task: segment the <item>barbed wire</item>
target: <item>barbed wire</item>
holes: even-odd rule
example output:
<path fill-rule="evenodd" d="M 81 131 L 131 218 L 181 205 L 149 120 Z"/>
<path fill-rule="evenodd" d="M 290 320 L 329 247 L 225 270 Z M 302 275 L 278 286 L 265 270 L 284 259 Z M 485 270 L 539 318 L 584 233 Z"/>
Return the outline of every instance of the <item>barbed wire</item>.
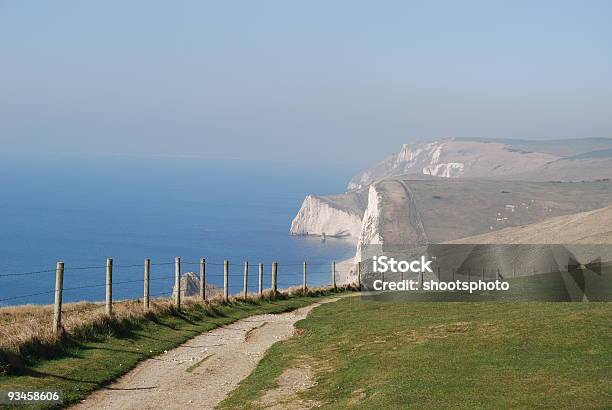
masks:
<path fill-rule="evenodd" d="M 90 288 L 94 288 L 105 287 L 107 283 L 104 283 L 100 284 L 94 284 L 86 285 L 75 287 L 67 288 L 63 288 L 63 291 L 77 290 Z M 116 282 L 112 282 L 111 285 L 114 289 L 114 285 L 116 285 L 132 283 L 144 282 L 144 278 L 140 279 L 130 280 Z"/>
<path fill-rule="evenodd" d="M 0 273 L 0 277 L 22 276 L 46 273 L 52 273 L 56 271 L 56 269 L 46 269 L 44 270 L 40 270 L 24 272 L 4 272 Z M 308 266 L 322 266 L 326 263 L 309 262 L 309 260 L 298 262 L 277 262 L 279 267 L 283 266 L 288 267 L 302 267 L 305 261 Z M 64 271 L 90 270 L 95 269 L 106 269 L 106 265 L 102 266 L 64 266 Z M 144 267 L 144 262 L 139 264 L 128 264 L 124 265 L 120 264 L 114 264 L 112 269 Z M 173 265 L 176 263 L 174 262 L 151 262 L 150 266 L 168 266 Z M 225 262 L 215 262 L 206 260 L 204 264 L 215 266 L 224 266 Z M 201 262 L 187 261 L 181 261 L 180 264 L 191 265 L 199 265 Z M 228 260 L 231 266 L 242 266 L 244 262 L 250 262 L 247 260 L 239 262 L 232 262 Z M 273 262 L 264 263 L 262 262 L 256 262 L 251 264 L 251 266 L 257 266 L 262 263 L 265 266 L 270 266 Z M 333 259 L 329 259 L 330 263 L 334 261 Z"/>
<path fill-rule="evenodd" d="M 163 262 L 153 263 L 152 261 L 151 265 L 154 266 L 174 265 L 176 263 L 174 262 Z"/>
<path fill-rule="evenodd" d="M 92 310 L 104 308 L 103 304 L 91 302 L 86 307 L 75 309 L 70 309 L 62 311 L 63 316 L 83 313 Z M 14 296 L 0 299 L 0 302 L 4 302 L 38 296 L 54 294 L 55 290 L 46 291 Z M 67 292 L 76 290 L 100 288 L 105 287 L 107 283 L 98 283 L 64 288 L 63 287 L 62 292 Z M 33 316 L 10 322 L 0 323 L 0 327 L 4 327 L 34 321 L 41 319 L 47 321 L 50 319 L 46 318 L 40 318 Z M 247 290 L 259 291 L 259 284 L 257 280 L 258 272 L 254 271 L 248 273 L 251 280 L 247 286 Z M 36 271 L 15 273 L 0 274 L 0 277 L 7 276 L 17 276 L 56 272 L 54 269 Z M 123 280 L 111 284 L 114 288 L 118 285 L 136 283 L 144 283 L 144 278 Z M 286 282 L 281 280 L 277 283 L 279 287 L 293 287 L 304 285 L 301 281 L 294 282 L 290 281 Z M 107 266 L 83 266 L 77 267 L 66 268 L 63 270 L 80 270 L 105 269 Z M 150 294 L 150 298 L 158 298 L 173 295 L 173 289 L 161 292 Z M 175 279 L 175 275 L 156 276 L 152 275 L 149 280 L 150 282 L 171 279 Z M 289 275 L 297 277 L 302 277 L 303 272 L 290 272 L 278 272 L 279 276 L 285 276 Z M 236 273 L 229 272 L 227 277 L 244 279 L 244 272 Z M 224 278 L 224 274 L 207 273 L 205 278 Z M 140 267 L 144 265 L 139 264 L 137 265 L 114 265 L 113 268 L 125 268 Z M 270 286 L 270 280 L 262 282 L 262 287 L 266 288 Z M 303 263 L 285 264 L 281 266 L 303 266 Z M 166 263 L 151 263 L 151 265 L 173 265 L 174 262 Z M 206 264 L 219 266 L 223 266 L 225 263 L 212 263 L 207 261 Z M 317 273 L 309 270 L 307 274 Z M 240 285 L 240 291 L 237 293 L 242 293 L 243 289 Z M 328 270 L 323 273 L 329 273 Z M 236 281 L 238 285 L 241 282 Z"/>
<path fill-rule="evenodd" d="M 64 265 L 64 271 L 82 270 L 99 269 L 106 269 L 106 266 L 94 266 L 72 267 Z"/>
<path fill-rule="evenodd" d="M 19 276 L 31 275 L 45 273 L 55 272 L 55 269 L 51 269 L 47 270 L 43 270 L 27 272 L 13 273 L 0 273 L 0 277 L 4 277 Z"/>
<path fill-rule="evenodd" d="M 124 265 L 115 265 L 112 267 L 123 268 L 128 268 L 139 267 L 143 267 L 144 265 L 144 260 L 143 263 L 138 264 Z M 152 262 L 151 264 L 153 264 Z"/>
<path fill-rule="evenodd" d="M 159 293 L 149 295 L 150 298 L 158 297 L 166 295 L 171 295 L 173 294 L 173 290 L 169 291 L 166 291 Z"/>
<path fill-rule="evenodd" d="M 260 260 L 254 262 L 248 259 L 238 259 L 238 261 L 228 259 L 229 265 L 234 266 L 238 265 L 243 266 L 244 262 L 249 262 L 249 265 L 254 266 L 261 264 L 265 266 L 269 266 L 276 262 L 280 266 L 302 267 L 305 261 L 308 266 L 331 266 L 332 262 L 341 263 L 338 259 L 325 259 L 323 262 L 318 259 L 311 260 L 307 259 L 299 261 L 298 260 L 287 262 L 289 261 L 284 261 L 272 260 L 267 262 L 263 262 Z M 207 260 L 205 260 L 205 265 L 224 266 L 224 262 Z M 181 260 L 181 265 L 200 265 L 200 261 Z"/>
<path fill-rule="evenodd" d="M 0 299 L 1 302 L 55 293 L 55 290 L 48 291 L 16 296 Z M 63 288 L 62 291 L 68 291 L 98 288 L 105 287 L 107 283 L 97 283 L 95 284 L 89 284 L 80 286 Z M 135 279 L 112 282 L 111 286 L 115 287 L 117 285 L 136 283 L 144 283 L 144 278 Z M 293 277 L 302 277 L 304 272 L 279 272 L 278 275 L 284 277 L 290 276 Z M 175 274 L 163 276 L 151 277 L 148 281 L 156 281 L 176 278 Z M 232 273 L 228 273 L 228 278 L 244 278 L 244 273 Z M 308 271 L 306 276 L 313 274 L 330 274 L 330 271 Z M 218 278 L 225 278 L 224 274 L 209 274 L 205 277 Z M 249 278 L 254 279 L 258 277 L 258 272 L 248 273 Z M 347 273 L 351 271 L 336 270 L 336 274 L 343 273 Z"/>
<path fill-rule="evenodd" d="M 56 293 L 55 292 L 55 290 L 51 290 L 51 291 L 42 292 L 29 294 L 27 295 L 14 296 L 14 297 L 0 299 L 0 302 L 19 299 L 24 298 L 43 295 Z"/>
<path fill-rule="evenodd" d="M 150 281 L 155 281 L 167 279 L 175 278 L 175 275 L 167 275 L 169 276 L 153 277 L 148 280 Z M 142 281 L 144 282 L 144 278 Z"/>
<path fill-rule="evenodd" d="M 302 269 L 284 269 L 282 268 L 304 267 L 304 261 L 277 261 L 278 271 L 278 277 L 302 277 L 303 273 Z M 334 259 L 325 259 L 314 257 L 315 263 L 306 259 L 307 275 L 314 276 L 331 273 L 331 268 L 323 270 L 311 268 L 328 265 Z M 244 279 L 243 265 L 249 261 L 234 262 L 228 261 L 233 270 L 227 274 L 234 286 L 241 282 L 235 279 Z M 258 279 L 258 265 L 262 264 L 268 268 L 263 271 L 267 279 L 270 274 L 270 267 L 274 262 L 262 263 L 250 263 L 251 270 L 247 273 L 253 288 L 258 287 L 257 283 L 252 283 Z M 53 273 L 57 269 L 46 269 L 24 272 L 8 272 L 0 273 L 0 278 Z M 8 297 L 0 299 L 0 303 L 10 301 L 29 298 L 37 296 L 55 294 L 55 290 L 45 291 Z M 64 266 L 64 272 L 89 270 L 94 274 L 93 270 L 105 270 L 108 266 L 96 265 L 86 266 Z M 77 290 L 99 288 L 105 287 L 107 283 L 96 283 L 64 288 L 61 290 L 67 292 Z M 113 264 L 113 270 L 125 273 L 122 269 L 135 268 L 144 268 L 144 262 L 137 264 Z M 144 278 L 118 281 L 111 284 L 114 288 L 118 285 L 136 283 L 144 283 Z M 176 278 L 175 274 L 162 276 L 150 275 L 150 282 Z M 205 277 L 213 279 L 225 278 L 225 273 L 215 273 L 207 272 Z M 168 266 L 175 265 L 176 261 L 168 262 L 155 262 L 151 261 L 149 266 Z M 216 266 L 226 266 L 225 262 L 220 262 L 205 260 L 205 265 Z M 180 263 L 186 265 L 200 265 L 201 261 L 181 260 Z M 347 271 L 337 267 L 335 272 L 340 274 Z M 171 291 L 160 294 L 161 295 L 171 293 Z M 138 274 L 133 270 L 130 274 Z M 319 262 L 325 260 L 329 262 Z M 283 281 L 282 286 L 286 285 Z"/>

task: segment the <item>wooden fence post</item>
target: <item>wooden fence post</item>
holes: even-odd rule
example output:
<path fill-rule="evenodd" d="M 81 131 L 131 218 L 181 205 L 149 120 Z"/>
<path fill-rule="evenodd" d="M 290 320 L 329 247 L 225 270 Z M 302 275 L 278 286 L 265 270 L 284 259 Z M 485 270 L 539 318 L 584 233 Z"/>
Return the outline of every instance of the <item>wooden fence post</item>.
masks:
<path fill-rule="evenodd" d="M 143 299 L 144 309 L 145 311 L 149 310 L 150 304 L 150 259 L 146 258 L 144 262 L 144 290 Z"/>
<path fill-rule="evenodd" d="M 180 257 L 176 257 L 175 260 L 175 292 L 176 290 L 175 297 L 175 307 L 180 310 L 181 306 L 181 261 Z"/>
<path fill-rule="evenodd" d="M 277 293 L 277 274 L 278 264 L 277 262 L 273 262 L 272 265 L 272 292 L 275 297 Z"/>
<path fill-rule="evenodd" d="M 106 262 L 106 279 L 105 284 L 106 292 L 106 296 L 105 313 L 108 315 L 112 315 L 112 275 L 113 259 L 109 257 Z"/>
<path fill-rule="evenodd" d="M 357 271 L 358 281 L 358 287 L 360 291 L 362 286 L 361 268 L 361 261 L 358 261 L 357 264 L 357 268 L 356 266 Z"/>
<path fill-rule="evenodd" d="M 223 298 L 226 303 L 229 299 L 229 290 L 228 285 L 229 285 L 228 281 L 229 269 L 229 262 L 228 260 L 224 260 L 224 285 Z"/>
<path fill-rule="evenodd" d="M 258 291 L 260 298 L 263 294 L 263 279 L 264 265 L 263 263 L 259 263 L 258 280 Z"/>
<path fill-rule="evenodd" d="M 303 263 L 303 285 L 302 289 L 304 293 L 305 292 L 307 291 L 307 263 L 305 260 Z"/>
<path fill-rule="evenodd" d="M 248 294 L 248 275 L 249 265 L 248 261 L 245 261 L 244 264 L 244 273 L 243 292 L 243 296 L 244 300 L 247 300 Z"/>
<path fill-rule="evenodd" d="M 332 263 L 332 283 L 334 290 L 337 288 L 336 281 L 336 263 L 334 260 Z"/>
<path fill-rule="evenodd" d="M 206 300 L 206 291 L 205 287 L 206 283 L 206 262 L 205 258 L 201 258 L 200 261 L 200 299 L 204 301 Z"/>
<path fill-rule="evenodd" d="M 56 266 L 55 289 L 54 317 L 53 320 L 53 333 L 56 337 L 60 335 L 62 327 L 61 322 L 62 298 L 63 282 L 64 266 L 64 262 L 57 262 Z"/>

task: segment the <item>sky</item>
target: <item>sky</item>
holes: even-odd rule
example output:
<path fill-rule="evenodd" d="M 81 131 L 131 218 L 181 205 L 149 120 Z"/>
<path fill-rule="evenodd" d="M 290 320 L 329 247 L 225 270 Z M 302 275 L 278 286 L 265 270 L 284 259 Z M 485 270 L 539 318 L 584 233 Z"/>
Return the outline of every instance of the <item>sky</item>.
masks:
<path fill-rule="evenodd" d="M 339 1 L 153 1 L 47 1 L 29 2 L 0 0 L 0 150 L 4 155 L 51 154 L 99 154 L 188 156 L 310 163 L 367 163 L 398 150 L 401 143 L 444 137 L 492 137 L 540 139 L 612 136 L 612 1 Z"/>

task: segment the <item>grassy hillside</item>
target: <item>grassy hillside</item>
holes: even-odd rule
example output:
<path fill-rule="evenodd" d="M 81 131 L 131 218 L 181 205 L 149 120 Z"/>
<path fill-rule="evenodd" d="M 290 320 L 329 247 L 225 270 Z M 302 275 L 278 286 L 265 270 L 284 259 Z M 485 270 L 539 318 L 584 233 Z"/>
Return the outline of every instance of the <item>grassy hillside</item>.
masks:
<path fill-rule="evenodd" d="M 315 309 L 307 319 L 298 323 L 302 335 L 274 345 L 257 368 L 223 404 L 227 408 L 257 408 L 276 386 L 279 376 L 290 374 L 286 369 L 309 369 L 311 381 L 301 383 L 311 386 L 294 394 L 276 396 L 280 408 L 301 404 L 306 407 L 319 406 L 331 408 L 579 408 L 610 408 L 612 404 L 611 378 L 612 336 L 610 329 L 611 303 L 510 303 L 488 302 L 477 303 L 375 302 L 353 297 Z"/>
<path fill-rule="evenodd" d="M 457 138 L 458 140 L 488 142 L 501 142 L 506 144 L 511 148 L 524 151 L 532 151 L 546 153 L 563 157 L 568 156 L 576 155 L 598 150 L 612 149 L 612 138 L 602 138 L 592 137 L 590 138 L 576 138 L 552 140 L 526 140 L 502 138 Z"/>
<path fill-rule="evenodd" d="M 516 227 L 508 228 L 480 235 L 463 238 L 448 242 L 456 244 L 574 244 L 612 244 L 612 206 L 596 210 L 551 218 L 538 223 Z"/>
<path fill-rule="evenodd" d="M 612 203 L 612 182 L 608 181 L 581 183 L 561 183 L 479 180 L 450 180 L 412 181 L 408 178 L 402 180 L 408 187 L 414 199 L 415 207 L 420 214 L 429 242 L 442 242 L 510 227 L 530 224 L 554 217 L 606 207 Z M 390 203 L 384 209 L 390 208 Z"/>

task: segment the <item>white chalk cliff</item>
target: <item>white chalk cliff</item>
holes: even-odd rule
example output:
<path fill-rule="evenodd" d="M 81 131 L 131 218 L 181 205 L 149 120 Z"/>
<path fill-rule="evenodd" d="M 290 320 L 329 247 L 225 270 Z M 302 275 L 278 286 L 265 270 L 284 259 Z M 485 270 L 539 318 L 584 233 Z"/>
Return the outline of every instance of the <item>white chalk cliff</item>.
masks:
<path fill-rule="evenodd" d="M 291 223 L 290 233 L 293 235 L 307 235 L 339 237 L 347 237 L 357 241 L 361 227 L 363 213 L 367 204 L 364 192 L 355 192 L 345 195 L 320 196 L 312 195 L 308 195 L 303 202 L 301 207 L 298 213 Z"/>
<path fill-rule="evenodd" d="M 507 228 L 530 224 L 561 216 L 600 208 L 612 204 L 612 181 L 602 181 L 557 183 L 521 181 L 504 181 L 462 178 L 458 179 L 438 178 L 430 179 L 405 176 L 384 179 L 369 185 L 369 202 L 364 214 L 356 251 L 356 260 L 363 260 L 387 250 L 407 249 L 496 231 Z"/>
<path fill-rule="evenodd" d="M 528 152 L 516 149 L 502 142 L 487 142 L 451 139 L 444 139 L 436 141 L 421 143 L 404 144 L 399 152 L 388 157 L 378 164 L 354 177 L 348 184 L 348 189 L 358 189 L 382 178 L 407 174 L 422 174 L 448 178 L 467 177 L 497 177 L 536 169 L 551 161 L 558 160 L 559 156 L 537 152 Z"/>
<path fill-rule="evenodd" d="M 379 192 L 376 190 L 374 185 L 369 186 L 368 201 L 368 206 L 364 214 L 357 244 L 357 253 L 355 258 L 357 262 L 363 259 L 363 255 L 366 246 L 375 246 L 382 245 L 383 241 L 381 233 L 381 198 L 379 198 Z"/>
<path fill-rule="evenodd" d="M 612 204 L 612 184 L 607 176 L 612 174 L 612 139 L 592 139 L 560 141 L 531 141 L 443 139 L 436 141 L 403 145 L 400 151 L 353 178 L 348 185 L 349 191 L 343 194 L 324 196 L 308 195 L 291 225 L 290 233 L 294 235 L 323 235 L 349 238 L 357 243 L 356 260 L 362 260 L 368 256 L 369 250 L 386 246 L 416 246 L 447 241 L 537 222 L 553 217 L 600 208 Z M 558 181 L 593 181 L 588 183 L 562 182 Z"/>

